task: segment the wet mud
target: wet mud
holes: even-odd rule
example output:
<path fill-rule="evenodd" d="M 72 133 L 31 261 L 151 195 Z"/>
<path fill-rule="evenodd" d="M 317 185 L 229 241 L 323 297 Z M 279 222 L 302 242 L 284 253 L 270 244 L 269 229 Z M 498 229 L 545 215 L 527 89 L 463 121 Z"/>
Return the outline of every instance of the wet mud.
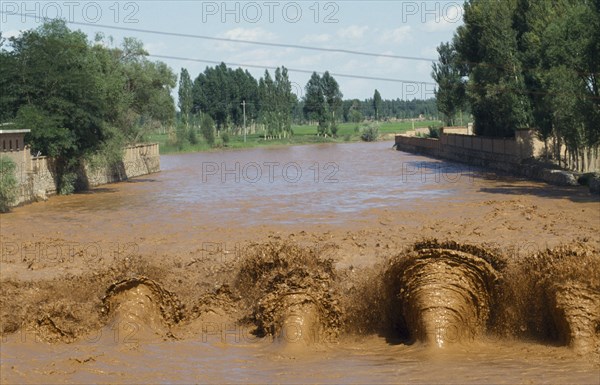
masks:
<path fill-rule="evenodd" d="M 280 344 L 287 346 L 308 346 L 335 338 L 339 332 L 341 311 L 338 296 L 333 286 L 337 280 L 333 260 L 321 257 L 316 250 L 289 243 L 270 243 L 265 245 L 255 245 L 251 247 L 249 255 L 243 259 L 235 285 L 238 292 L 245 293 L 244 299 L 253 311 L 248 320 L 256 325 L 256 334 L 261 337 L 268 336 L 275 338 Z"/>
<path fill-rule="evenodd" d="M 108 319 L 108 329 L 115 330 L 122 335 L 135 336 L 136 341 L 142 340 L 165 339 L 171 337 L 170 328 L 181 320 L 183 316 L 180 302 L 174 294 L 164 289 L 156 282 L 145 277 L 127 279 L 113 284 L 108 289 L 106 294 L 102 300 L 104 306 L 102 310 Z"/>
<path fill-rule="evenodd" d="M 499 276 L 495 269 L 484 259 L 476 255 L 458 250 L 444 248 L 444 245 L 433 244 L 419 249 L 392 268 L 398 273 L 398 305 L 401 309 L 402 316 L 408 332 L 409 338 L 438 347 L 444 347 L 449 344 L 477 339 L 486 333 L 490 310 L 493 306 L 494 290 Z"/>
<path fill-rule="evenodd" d="M 597 383 L 600 355 L 600 201 L 574 189 L 551 189 L 525 181 L 464 177 L 455 183 L 424 183 L 421 174 L 404 183 L 398 152 L 380 153 L 371 147 L 343 146 L 336 159 L 340 166 L 339 185 L 308 183 L 223 184 L 220 180 L 201 184 L 190 161 L 237 161 L 238 156 L 265 161 L 290 153 L 292 157 L 277 160 L 301 164 L 305 156 L 324 164 L 330 161 L 330 147 L 321 147 L 205 155 L 165 159 L 166 170 L 151 181 L 115 185 L 96 194 L 53 198 L 47 202 L 23 207 L 0 217 L 0 285 L 1 382 L 11 383 L 95 383 L 172 382 L 191 383 L 305 382 L 328 383 L 447 383 L 450 373 L 460 382 Z M 416 165 L 424 159 L 412 156 L 404 160 Z M 40 226 L 31 231 L 32 216 Z M 387 165 L 373 170 L 372 163 Z"/>
<path fill-rule="evenodd" d="M 600 263 L 597 250 L 580 243 L 560 247 L 529 256 L 520 262 L 510 262 L 508 257 L 480 246 L 428 239 L 416 243 L 383 263 L 364 270 L 355 279 L 349 274 L 353 269 L 336 267 L 332 259 L 322 257 L 313 249 L 290 242 L 274 242 L 250 245 L 244 255 L 228 269 L 212 275 L 213 287 L 189 292 L 189 283 L 197 280 L 210 281 L 200 270 L 168 273 L 165 266 L 155 265 L 141 258 L 118 269 L 97 272 L 70 280 L 53 280 L 39 283 L 43 293 L 29 284 L 10 282 L 3 284 L 2 307 L 2 335 L 11 335 L 23 330 L 33 330 L 46 341 L 72 343 L 102 328 L 123 328 L 123 333 L 136 336 L 136 340 L 166 340 L 193 337 L 194 321 L 227 317 L 229 322 L 248 326 L 248 331 L 255 336 L 298 347 L 337 342 L 340 335 L 366 335 L 377 333 L 409 343 L 419 342 L 436 347 L 475 342 L 490 335 L 513 335 L 568 346 L 579 352 L 597 354 L 600 338 Z M 172 273 L 186 279 L 169 280 Z"/>
<path fill-rule="evenodd" d="M 557 328 L 559 340 L 582 354 L 598 354 L 600 351 L 600 291 L 577 285 L 557 285 L 554 289 L 554 321 Z"/>

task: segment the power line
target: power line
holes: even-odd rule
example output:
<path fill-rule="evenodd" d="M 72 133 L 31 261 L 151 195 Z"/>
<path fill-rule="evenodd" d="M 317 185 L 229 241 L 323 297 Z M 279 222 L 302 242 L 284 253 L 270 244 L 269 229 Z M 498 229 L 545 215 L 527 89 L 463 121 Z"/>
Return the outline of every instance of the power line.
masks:
<path fill-rule="evenodd" d="M 219 65 L 219 64 L 224 63 L 229 66 L 245 67 L 252 68 L 267 69 L 276 70 L 278 67 L 250 64 L 237 63 L 220 61 L 216 61 L 201 59 L 189 58 L 165 55 L 156 55 L 150 54 L 149 57 L 160 59 L 179 60 L 196 62 Z M 436 86 L 436 83 L 430 82 L 425 82 L 406 80 L 392 78 L 376 77 L 358 75 L 334 73 L 329 72 L 333 76 L 344 77 L 349 78 L 369 80 L 385 81 L 401 83 L 408 83 L 430 85 Z M 290 72 L 294 72 L 310 74 L 314 72 L 318 74 L 322 74 L 325 72 L 289 68 L 285 68 Z"/>
<path fill-rule="evenodd" d="M 173 32 L 152 30 L 138 28 L 117 26 L 112 26 L 108 25 L 64 20 L 66 23 L 75 25 L 101 28 L 132 32 L 144 33 L 167 36 L 188 38 L 215 41 L 255 45 L 272 47 L 300 49 L 317 51 L 321 52 L 340 53 L 376 57 L 417 61 L 436 62 L 437 59 L 389 54 L 382 54 L 370 52 L 332 48 L 315 47 L 311 46 L 282 43 L 273 43 L 269 42 L 227 38 Z M 0 11 L 0 13 L 17 16 L 29 16 L 24 14 Z M 44 20 L 57 20 L 51 18 L 39 17 Z"/>

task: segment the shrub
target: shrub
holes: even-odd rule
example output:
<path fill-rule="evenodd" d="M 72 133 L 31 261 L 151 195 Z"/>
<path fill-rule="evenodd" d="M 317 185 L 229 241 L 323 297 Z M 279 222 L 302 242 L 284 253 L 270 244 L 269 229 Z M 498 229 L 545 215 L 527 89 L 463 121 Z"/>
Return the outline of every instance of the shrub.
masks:
<path fill-rule="evenodd" d="M 429 126 L 428 129 L 429 129 L 429 133 L 428 137 L 430 138 L 439 139 L 442 130 L 441 127 L 439 127 Z"/>
<path fill-rule="evenodd" d="M 207 114 L 203 114 L 201 120 L 201 127 L 200 127 L 202 135 L 206 141 L 210 146 L 213 146 L 215 142 L 214 126 L 214 122 L 212 118 Z"/>
<path fill-rule="evenodd" d="M 61 176 L 59 181 L 58 192 L 61 195 L 69 195 L 75 192 L 75 189 L 77 180 L 77 176 L 76 172 L 64 172 Z"/>
<path fill-rule="evenodd" d="M 361 140 L 368 142 L 376 141 L 377 140 L 379 135 L 378 132 L 378 127 L 374 126 L 370 126 L 365 129 L 364 130 L 361 136 Z"/>
<path fill-rule="evenodd" d="M 5 212 L 9 211 L 11 205 L 16 201 L 18 190 L 18 182 L 15 175 L 16 165 L 11 159 L 0 156 L 0 212 Z"/>
<path fill-rule="evenodd" d="M 188 131 L 188 140 L 192 145 L 196 145 L 198 142 L 198 140 L 195 127 L 191 127 Z"/>
<path fill-rule="evenodd" d="M 226 132 L 226 131 L 222 133 L 221 137 L 224 144 L 225 144 L 229 143 L 230 139 L 228 132 Z"/>
<path fill-rule="evenodd" d="M 176 131 L 176 143 L 179 150 L 183 150 L 183 149 L 188 142 L 189 144 L 188 137 L 188 133 L 186 127 L 181 124 L 177 126 Z"/>

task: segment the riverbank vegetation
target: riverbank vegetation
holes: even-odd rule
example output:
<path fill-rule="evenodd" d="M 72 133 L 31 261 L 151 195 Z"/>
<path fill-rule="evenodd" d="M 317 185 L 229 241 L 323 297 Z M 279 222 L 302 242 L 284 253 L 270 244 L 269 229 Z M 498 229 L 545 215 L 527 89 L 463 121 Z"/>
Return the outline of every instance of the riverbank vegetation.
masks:
<path fill-rule="evenodd" d="M 213 67 L 208 67 L 193 80 L 186 68 L 181 68 L 178 95 L 179 110 L 176 120 L 176 129 L 155 134 L 149 138 L 160 141 L 162 153 L 181 151 L 200 151 L 227 147 L 234 148 L 268 145 L 300 144 L 359 140 L 365 138 L 377 140 L 373 126 L 381 127 L 381 133 L 400 132 L 416 123 L 418 127 L 427 127 L 424 121 L 438 120 L 435 100 L 384 100 L 376 89 L 373 97 L 361 101 L 357 99 L 345 100 L 337 80 L 327 71 L 321 75 L 314 72 L 303 89 L 296 89 L 289 80 L 288 71 L 284 66 L 277 68 L 272 75 L 267 69 L 258 81 L 247 71 L 231 68 L 223 63 Z M 370 135 L 363 135 L 363 131 L 369 127 Z"/>
<path fill-rule="evenodd" d="M 343 123 L 338 123 L 338 135 L 334 137 L 318 136 L 318 125 L 292 125 L 291 130 L 293 134 L 285 138 L 265 139 L 263 132 L 259 130 L 247 134 L 245 143 L 243 135 L 231 135 L 227 142 L 220 137 L 215 137 L 212 144 L 200 135 L 197 142 L 192 144 L 189 140 L 178 141 L 176 133 L 158 133 L 147 135 L 148 140 L 159 143 L 160 153 L 165 154 L 180 152 L 210 151 L 214 150 L 248 148 L 264 146 L 277 146 L 328 143 L 334 143 L 353 142 L 365 140 L 364 134 L 369 133 L 369 141 L 388 137 L 391 141 L 393 134 L 406 132 L 415 128 L 425 128 L 432 125 L 440 125 L 440 121 L 424 121 L 383 122 Z M 378 133 L 378 137 L 371 134 Z"/>
<path fill-rule="evenodd" d="M 536 130 L 540 139 L 553 148 L 548 155 L 560 162 L 568 159 L 575 168 L 582 165 L 584 154 L 600 148 L 600 93 L 598 84 L 600 71 L 600 2 L 596 0 L 510 0 L 495 2 L 484 0 L 468 0 L 464 8 L 464 25 L 458 27 L 451 42 L 441 44 L 438 48 L 439 62 L 434 65 L 432 74 L 439 86 L 436 93 L 438 107 L 448 125 L 455 123 L 457 112 L 467 109 L 473 114 L 475 134 L 502 137 L 513 136 L 517 129 L 530 128 Z"/>
<path fill-rule="evenodd" d="M 0 99 L 0 122 L 12 122 L 15 128 L 31 129 L 25 140 L 31 147 L 32 153 L 50 156 L 56 160 L 59 193 L 71 193 L 76 186 L 76 172 L 85 158 L 102 156 L 107 162 L 122 159 L 118 155 L 125 144 L 138 142 L 144 135 L 162 125 L 171 124 L 175 113 L 175 105 L 170 93 L 175 86 L 177 77 L 166 64 L 149 60 L 141 42 L 127 37 L 120 46 L 115 46 L 111 39 L 99 34 L 91 41 L 81 31 L 72 31 L 60 20 L 46 22 L 36 29 L 26 31 L 7 40 L 0 37 L 0 85 L 2 92 Z"/>

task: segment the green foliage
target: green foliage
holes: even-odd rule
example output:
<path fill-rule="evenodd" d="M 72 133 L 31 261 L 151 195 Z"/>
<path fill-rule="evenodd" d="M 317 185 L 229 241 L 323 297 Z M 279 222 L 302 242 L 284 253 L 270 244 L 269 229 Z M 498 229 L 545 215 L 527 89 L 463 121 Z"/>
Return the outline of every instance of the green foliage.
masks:
<path fill-rule="evenodd" d="M 439 139 L 443 128 L 434 126 L 429 126 L 428 129 L 429 129 L 429 133 L 428 137 L 430 138 Z"/>
<path fill-rule="evenodd" d="M 176 137 L 176 142 L 175 142 L 179 150 L 183 150 L 184 148 L 189 142 L 188 130 L 185 125 L 181 124 L 178 124 L 175 131 Z"/>
<path fill-rule="evenodd" d="M 464 24 L 458 28 L 453 44 L 462 62 L 466 65 L 466 73 L 469 77 L 466 93 L 475 119 L 475 132 L 479 135 L 505 137 L 514 135 L 515 129 L 528 126 L 530 112 L 522 69 L 522 64 L 518 59 L 517 33 L 513 28 L 513 16 L 516 6 L 516 0 L 509 0 L 498 2 L 492 2 L 480 0 L 471 0 L 465 3 Z"/>
<path fill-rule="evenodd" d="M 465 85 L 462 79 L 465 66 L 459 62 L 458 55 L 453 45 L 449 43 L 442 43 L 437 49 L 439 56 L 439 62 L 433 64 L 432 78 L 437 82 L 438 86 L 435 92 L 438 110 L 445 116 L 446 125 L 454 126 L 454 119 L 458 111 L 464 107 L 465 101 Z"/>
<path fill-rule="evenodd" d="M 422 115 L 428 118 L 433 118 L 437 116 L 438 112 L 435 98 L 423 100 L 415 99 L 410 100 L 392 99 L 382 99 L 377 111 L 375 111 L 374 97 L 366 99 L 362 102 L 356 99 L 343 101 L 343 118 L 345 122 L 353 122 L 352 117 L 352 111 L 356 111 L 360 113 L 358 123 L 366 119 L 375 121 L 378 119 L 382 121 L 397 119 L 411 119 L 418 118 Z"/>
<path fill-rule="evenodd" d="M 209 114 L 219 129 L 231 128 L 228 123 L 240 128 L 243 124 L 243 111 L 242 102 L 246 101 L 246 114 L 247 122 L 252 122 L 258 119 L 260 103 L 258 93 L 258 84 L 256 80 L 250 73 L 239 68 L 234 70 L 223 63 L 215 67 L 207 67 L 204 72 L 198 75 L 192 86 L 192 98 L 193 102 L 192 113 L 204 113 Z"/>
<path fill-rule="evenodd" d="M 378 121 L 380 116 L 379 114 L 381 109 L 382 101 L 381 95 L 377 89 L 376 88 L 374 92 L 373 103 L 373 108 L 375 112 L 375 120 Z"/>
<path fill-rule="evenodd" d="M 121 48 L 110 48 L 111 42 L 102 41 L 102 35 L 97 35 L 95 43 L 88 41 L 86 35 L 80 31 L 71 31 L 61 19 L 45 23 L 36 29 L 23 32 L 20 36 L 10 38 L 8 49 L 0 48 L 0 84 L 2 91 L 0 98 L 0 121 L 13 120 L 18 128 L 32 129 L 26 138 L 33 151 L 56 158 L 60 192 L 70 192 L 72 175 L 84 157 L 90 158 L 97 152 L 102 153 L 99 158 L 105 157 L 109 148 L 119 148 L 128 142 L 137 142 L 149 128 L 172 122 L 175 110 L 171 94 L 177 78 L 164 63 L 148 61 L 141 41 L 126 37 Z"/>
<path fill-rule="evenodd" d="M 0 212 L 8 212 L 11 206 L 15 203 L 18 192 L 18 182 L 15 175 L 16 166 L 12 159 L 6 157 L 0 156 Z"/>
<path fill-rule="evenodd" d="M 284 67 L 275 69 L 275 79 L 272 79 L 268 71 L 265 71 L 265 76 L 259 80 L 259 96 L 261 109 L 259 114 L 261 122 L 265 125 L 265 137 L 270 138 L 278 138 L 291 136 L 291 114 L 297 102 L 296 97 L 292 92 L 292 86 L 288 76 L 288 70 Z"/>
<path fill-rule="evenodd" d="M 363 114 L 358 110 L 354 109 L 350 111 L 350 117 L 349 121 L 356 123 L 359 123 L 363 121 L 364 119 L 364 118 Z"/>
<path fill-rule="evenodd" d="M 202 114 L 201 121 L 201 125 L 200 127 L 202 135 L 207 143 L 211 146 L 213 146 L 215 142 L 215 124 L 213 120 L 210 115 L 206 114 Z"/>
<path fill-rule="evenodd" d="M 66 172 L 62 172 L 59 178 L 58 189 L 58 193 L 61 195 L 68 195 L 73 194 L 76 190 L 76 185 L 78 177 L 76 171 L 70 171 Z"/>
<path fill-rule="evenodd" d="M 336 136 L 337 132 L 337 123 L 338 117 L 343 116 L 343 108 L 342 95 L 337 82 L 327 70 L 321 78 L 315 71 L 312 75 L 305 88 L 306 93 L 304 99 L 304 113 L 307 119 L 318 122 L 318 134 L 324 136 Z"/>
<path fill-rule="evenodd" d="M 361 133 L 361 138 L 363 141 L 370 142 L 375 141 L 378 139 L 379 135 L 379 131 L 378 127 L 373 125 L 370 125 L 364 129 L 362 135 Z"/>
<path fill-rule="evenodd" d="M 223 144 L 228 144 L 230 141 L 230 137 L 227 131 L 223 132 L 221 136 L 221 141 L 222 139 Z"/>
<path fill-rule="evenodd" d="M 189 127 L 188 130 L 188 138 L 187 138 L 190 143 L 190 144 L 195 145 L 198 143 L 198 138 L 197 136 L 195 127 Z"/>
<path fill-rule="evenodd" d="M 572 164 L 580 164 L 583 152 L 600 146 L 600 95 L 598 83 L 600 68 L 600 3 L 596 0 L 577 1 L 573 0 L 511 0 L 492 2 L 485 0 L 467 0 L 464 9 L 464 25 L 457 29 L 452 43 L 444 43 L 438 49 L 440 61 L 434 65 L 433 75 L 438 84 L 437 99 L 439 110 L 450 120 L 460 104 L 462 76 L 467 76 L 466 97 L 475 121 L 475 132 L 480 135 L 511 136 L 516 128 L 532 127 L 537 130 L 540 138 L 546 141 L 553 139 L 556 159 L 561 160 L 560 147 L 565 144 Z"/>
<path fill-rule="evenodd" d="M 179 109 L 180 109 L 182 118 L 185 124 L 189 124 L 189 114 L 191 113 L 193 105 L 193 99 L 192 90 L 193 84 L 186 68 L 182 68 L 180 77 L 178 93 L 179 99 Z"/>
<path fill-rule="evenodd" d="M 92 170 L 109 167 L 109 168 L 119 166 L 123 161 L 124 149 L 122 145 L 124 141 L 122 137 L 122 132 L 116 128 L 110 127 L 107 130 L 107 137 L 103 143 L 100 146 L 98 150 L 85 156 L 85 162 Z"/>
<path fill-rule="evenodd" d="M 343 95 L 340 90 L 337 81 L 333 78 L 327 70 L 323 75 L 320 82 L 323 90 L 323 94 L 325 98 L 327 115 L 327 124 L 329 133 L 335 137 L 337 133 L 336 113 L 339 113 L 342 106 L 342 99 Z"/>
<path fill-rule="evenodd" d="M 326 103 L 325 98 L 321 84 L 321 77 L 314 71 L 305 87 L 304 106 L 303 111 L 306 118 L 310 121 L 315 121 L 319 123 L 319 134 L 324 135 L 326 134 Z"/>

